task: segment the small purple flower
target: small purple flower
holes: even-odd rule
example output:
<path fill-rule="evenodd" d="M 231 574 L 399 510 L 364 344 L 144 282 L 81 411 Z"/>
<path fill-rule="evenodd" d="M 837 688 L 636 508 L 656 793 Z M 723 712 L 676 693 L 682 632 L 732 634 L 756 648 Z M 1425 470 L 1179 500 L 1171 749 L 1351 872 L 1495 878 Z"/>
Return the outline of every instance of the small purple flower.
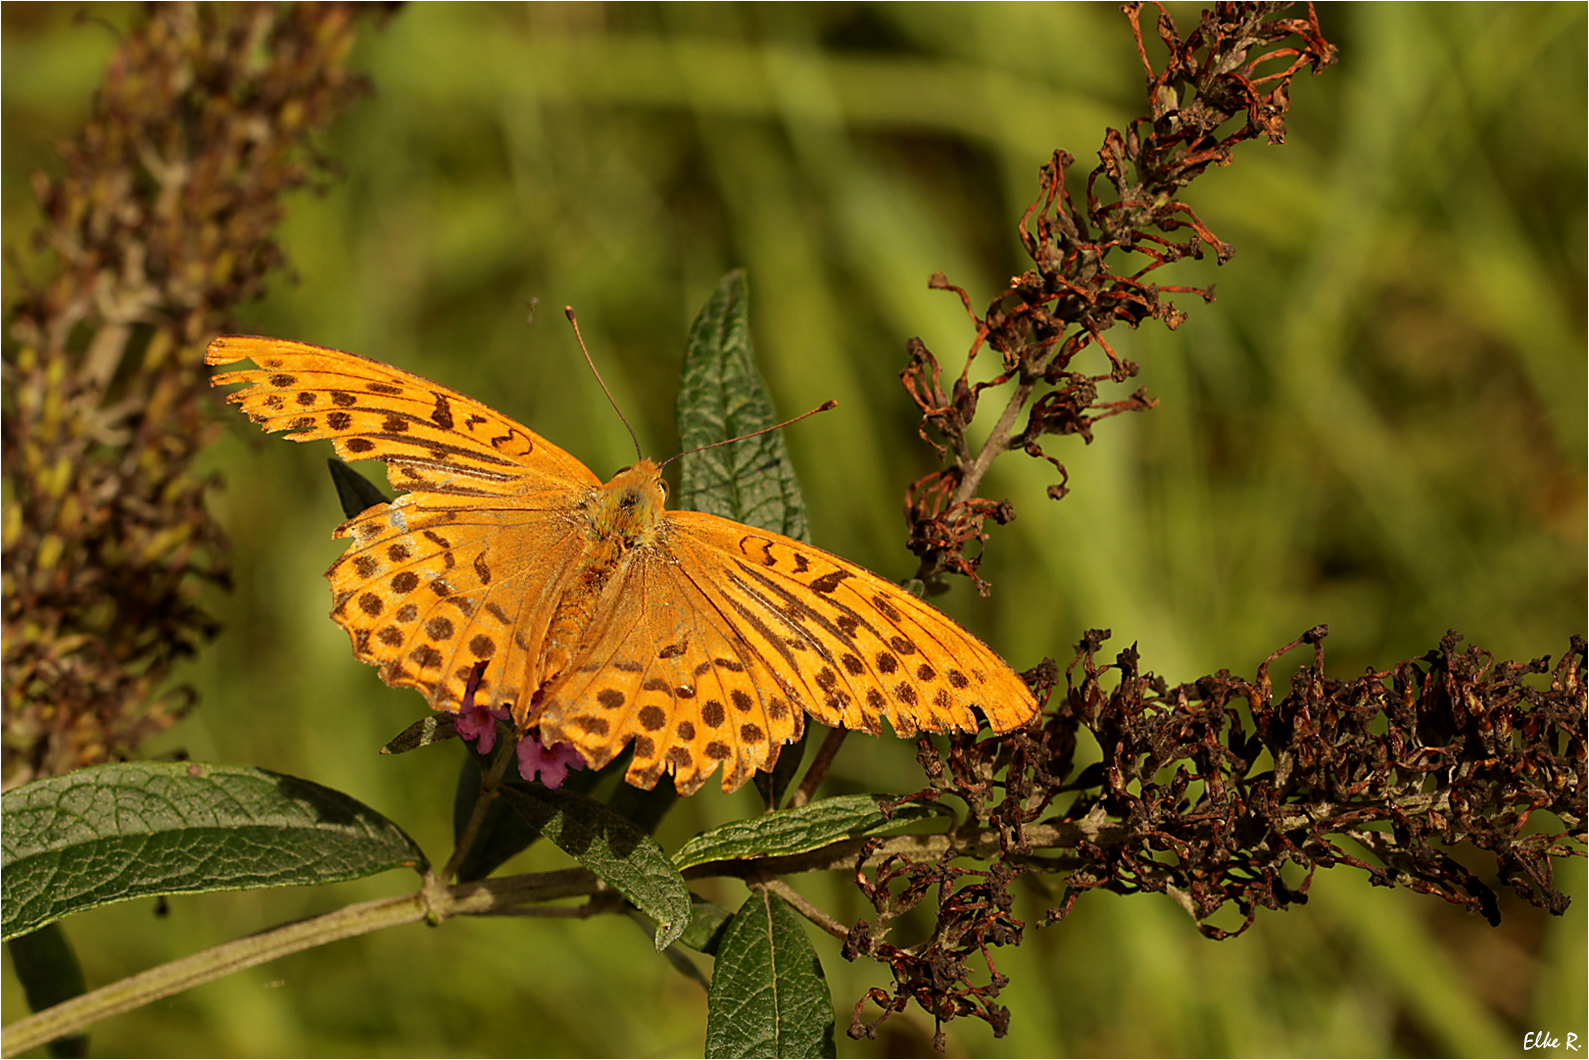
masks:
<path fill-rule="evenodd" d="M 504 707 L 495 708 L 476 704 L 475 697 L 487 664 L 484 659 L 476 663 L 467 684 L 460 710 L 453 720 L 453 727 L 460 737 L 467 740 L 478 740 L 476 747 L 480 754 L 489 754 L 495 746 L 498 734 L 497 722 L 509 718 L 509 711 Z"/>
<path fill-rule="evenodd" d="M 543 748 L 536 732 L 531 732 L 521 739 L 517 747 L 517 753 L 520 776 L 526 780 L 535 780 L 538 772 L 542 784 L 548 788 L 555 789 L 561 787 L 570 771 L 584 769 L 587 764 L 575 746 L 565 742 L 558 743 L 549 748 Z"/>

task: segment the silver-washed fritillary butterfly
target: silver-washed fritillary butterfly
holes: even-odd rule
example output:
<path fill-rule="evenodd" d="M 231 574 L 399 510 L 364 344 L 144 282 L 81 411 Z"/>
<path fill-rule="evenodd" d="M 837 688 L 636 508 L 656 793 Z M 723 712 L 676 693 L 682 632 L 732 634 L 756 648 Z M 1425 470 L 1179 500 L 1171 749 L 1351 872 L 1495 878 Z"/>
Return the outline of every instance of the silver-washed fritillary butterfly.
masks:
<path fill-rule="evenodd" d="M 538 723 L 543 743 L 572 742 L 592 767 L 602 767 L 633 740 L 628 782 L 648 789 L 669 770 L 680 793 L 694 793 L 722 763 L 724 791 L 734 791 L 802 733 L 806 712 L 826 724 L 879 733 L 884 718 L 898 735 L 978 729 L 981 715 L 1000 733 L 1027 723 L 1038 711 L 1032 692 L 1002 659 L 954 621 L 899 587 L 853 563 L 794 539 L 705 513 L 666 510 L 659 466 L 645 458 L 604 483 L 575 458 L 506 416 L 458 392 L 369 358 L 299 343 L 259 337 L 222 337 L 211 342 L 206 363 L 219 366 L 249 359 L 260 367 L 217 374 L 213 385 L 251 384 L 229 396 L 254 421 L 297 442 L 329 438 L 343 460 L 382 459 L 399 498 L 373 506 L 337 528 L 353 544 L 330 569 L 334 619 L 350 633 L 357 658 L 378 666 L 386 684 L 418 688 L 436 710 L 458 712 L 479 662 L 477 700 L 508 707 L 521 729 Z"/>

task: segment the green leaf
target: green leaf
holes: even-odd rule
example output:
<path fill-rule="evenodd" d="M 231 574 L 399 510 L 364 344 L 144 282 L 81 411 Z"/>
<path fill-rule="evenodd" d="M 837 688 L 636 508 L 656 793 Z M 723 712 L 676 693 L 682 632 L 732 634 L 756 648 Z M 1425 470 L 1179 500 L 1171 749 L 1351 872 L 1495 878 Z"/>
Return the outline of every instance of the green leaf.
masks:
<path fill-rule="evenodd" d="M 699 967 L 682 949 L 680 943 L 676 942 L 661 951 L 664 958 L 681 974 L 697 983 L 704 989 L 709 990 L 711 984 Z M 635 923 L 654 943 L 656 936 L 656 931 L 648 920 L 641 914 L 630 908 L 627 912 L 631 922 Z"/>
<path fill-rule="evenodd" d="M 730 922 L 719 949 L 708 999 L 706 1057 L 836 1057 L 833 1007 L 823 971 L 798 916 L 784 901 L 759 888 L 752 892 Z"/>
<path fill-rule="evenodd" d="M 0 919 L 5 939 L 28 932 L 73 913 L 139 896 L 257 888 L 343 881 L 405 866 L 424 871 L 428 862 L 414 841 L 390 820 L 346 795 L 304 780 L 249 767 L 179 763 L 140 762 L 93 767 L 19 786 L 4 795 L 3 874 L 0 878 Z"/>
<path fill-rule="evenodd" d="M 15 973 L 24 990 L 30 1009 L 38 1012 L 82 994 L 86 988 L 83 974 L 75 953 L 61 926 L 57 923 L 9 940 L 6 945 L 11 955 Z M 75 1034 L 56 1039 L 49 1044 L 50 1054 L 56 1057 L 83 1057 L 87 1055 L 88 1035 Z"/>
<path fill-rule="evenodd" d="M 337 491 L 340 504 L 346 517 L 351 519 L 374 505 L 390 502 L 390 498 L 375 484 L 341 460 L 328 458 L 329 470 Z"/>
<path fill-rule="evenodd" d="M 656 948 L 660 953 L 679 938 L 691 921 L 690 893 L 677 869 L 651 837 L 603 804 L 586 796 L 561 790 L 528 787 L 521 782 L 503 786 L 502 793 L 512 807 L 545 836 L 620 892 L 624 897 L 657 922 Z"/>
<path fill-rule="evenodd" d="M 437 713 L 416 721 L 382 747 L 379 754 L 401 754 L 423 747 L 455 738 L 457 734 L 453 725 L 453 715 L 446 713 Z"/>
<path fill-rule="evenodd" d="M 725 275 L 691 327 L 676 399 L 676 415 L 682 450 L 688 450 L 761 430 L 777 422 L 766 387 L 755 366 L 748 320 L 747 293 L 742 269 Z M 803 540 L 808 540 L 806 510 L 780 431 L 683 456 L 680 481 L 679 507 L 713 514 Z"/>
<path fill-rule="evenodd" d="M 469 851 L 459 866 L 457 877 L 460 882 L 483 879 L 511 858 L 540 839 L 543 833 L 499 798 L 489 808 Z M 489 768 L 488 760 L 471 749 L 462 763 L 455 795 L 454 812 L 454 842 L 458 839 L 471 816 L 480 791 L 482 765 Z M 626 752 L 600 771 L 586 769 L 570 772 L 561 790 L 586 794 L 607 775 L 626 767 L 629 757 Z M 522 782 L 516 757 L 508 762 L 504 780 Z"/>
<path fill-rule="evenodd" d="M 733 914 L 728 910 L 691 892 L 692 907 L 690 924 L 678 940 L 680 944 L 710 955 L 716 954 L 728 921 Z"/>
<path fill-rule="evenodd" d="M 884 814 L 880 806 L 892 798 L 878 793 L 827 798 L 801 807 L 767 813 L 748 820 L 733 822 L 694 836 L 678 851 L 673 860 L 680 870 L 709 862 L 755 856 L 777 856 L 795 854 L 817 849 L 834 841 L 876 834 L 909 822 L 953 814 L 948 808 L 934 803 L 906 803 L 895 808 L 891 817 Z"/>

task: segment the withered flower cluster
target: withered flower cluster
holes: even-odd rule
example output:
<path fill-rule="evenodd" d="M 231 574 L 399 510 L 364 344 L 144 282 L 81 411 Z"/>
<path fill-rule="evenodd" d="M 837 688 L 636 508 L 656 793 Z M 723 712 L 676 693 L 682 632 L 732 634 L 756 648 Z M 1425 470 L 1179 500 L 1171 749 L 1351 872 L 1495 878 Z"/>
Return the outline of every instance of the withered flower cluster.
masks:
<path fill-rule="evenodd" d="M 981 554 L 966 554 L 971 542 L 986 542 L 986 519 L 1004 524 L 1014 517 L 1013 505 L 976 496 L 981 481 L 997 455 L 1013 449 L 1053 463 L 1061 479 L 1047 491 L 1056 500 L 1066 494 L 1066 468 L 1040 447 L 1043 435 L 1078 435 L 1090 442 L 1095 421 L 1155 405 L 1142 390 L 1114 401 L 1099 401 L 1099 384 L 1134 378 L 1139 366 L 1117 355 L 1102 334 L 1118 322 L 1133 327 L 1150 318 L 1175 329 L 1185 314 L 1160 294 L 1190 292 L 1211 301 L 1214 290 L 1152 284 L 1146 276 L 1184 258 L 1201 259 L 1209 247 L 1222 264 L 1232 253 L 1177 195 L 1210 165 L 1226 165 L 1236 144 L 1260 136 L 1283 143 L 1291 80 L 1303 68 L 1318 72 L 1335 61 L 1336 49 L 1324 39 L 1310 4 L 1307 19 L 1273 17 L 1284 3 L 1220 3 L 1183 40 L 1161 6 L 1156 30 L 1169 56 L 1157 72 L 1149 60 L 1140 22 L 1141 4 L 1125 4 L 1146 76 L 1149 115 L 1107 134 L 1096 166 L 1085 180 L 1085 209 L 1078 208 L 1065 181 L 1075 158 L 1060 150 L 1042 170 L 1040 194 L 1019 223 L 1020 241 L 1035 266 L 1016 277 L 979 318 L 964 290 L 935 273 L 930 286 L 958 293 L 976 331 L 960 375 L 946 386 L 937 359 L 920 339 L 911 339 L 903 383 L 923 413 L 919 433 L 949 463 L 911 485 L 904 500 L 910 547 L 921 559 L 917 577 L 933 585 L 946 572 L 966 575 L 986 594 L 987 586 L 976 576 Z M 988 440 L 977 449 L 967 437 L 983 391 L 1015 381 Z M 1070 367 L 1075 358 L 1095 343 L 1109 357 L 1110 372 L 1091 376 Z M 990 381 L 971 383 L 971 364 L 987 346 L 1001 358 L 1000 373 Z M 1119 272 L 1122 253 L 1139 254 L 1140 266 Z"/>
<path fill-rule="evenodd" d="M 1134 648 L 1121 652 L 1111 667 L 1094 659 L 1109 633 L 1089 631 L 1064 677 L 1064 696 L 1025 730 L 980 740 L 970 734 L 920 742 L 918 755 L 932 786 L 912 797 L 954 798 L 964 811 L 946 842 L 872 840 L 848 850 L 860 889 L 876 913 L 839 934 L 846 958 L 870 957 L 891 967 L 893 989 L 874 988 L 855 1005 L 849 1034 L 865 1038 L 914 1001 L 941 1025 L 967 1015 L 1004 1034 L 1011 1014 L 995 1000 L 1008 980 L 998 969 L 993 948 L 1020 943 L 1026 925 L 1014 916 L 1014 882 L 1063 872 L 1064 894 L 1044 922 L 1061 920 L 1088 889 L 1169 894 L 1216 940 L 1246 931 L 1258 911 L 1305 902 L 1315 870 L 1343 865 L 1365 870 L 1375 885 L 1411 887 L 1500 920 L 1494 891 L 1444 848 L 1469 846 L 1493 856 L 1496 873 L 1529 902 L 1559 915 L 1569 900 L 1553 883 L 1552 858 L 1584 855 L 1586 642 L 1579 636 L 1552 672 L 1548 659 L 1498 663 L 1451 632 L 1428 655 L 1346 682 L 1325 675 L 1320 626 L 1271 655 L 1251 682 L 1225 671 L 1176 688 L 1140 669 Z M 1041 192 L 1018 228 L 1033 264 L 978 317 L 966 293 L 937 274 L 931 284 L 958 293 L 976 330 L 964 368 L 947 386 L 939 362 L 920 340 L 911 340 L 903 383 L 922 411 L 920 433 L 947 463 L 909 487 L 904 505 L 921 578 L 931 586 L 949 572 L 976 577 L 987 519 L 1008 523 L 1014 506 L 975 495 L 993 459 L 1014 449 L 1051 462 L 1061 476 L 1048 495 L 1064 497 L 1066 469 L 1040 447 L 1044 435 L 1090 435 L 1097 420 L 1155 405 L 1142 389 L 1120 400 L 1100 401 L 1100 384 L 1124 382 L 1138 373 L 1103 337 L 1109 327 L 1155 319 L 1173 329 L 1185 318 L 1164 292 L 1214 296 L 1210 289 L 1160 286 L 1145 279 L 1158 268 L 1211 249 L 1222 264 L 1232 253 L 1177 195 L 1210 165 L 1226 165 L 1236 144 L 1260 136 L 1281 142 L 1292 77 L 1304 68 L 1317 72 L 1336 59 L 1310 6 L 1308 19 L 1273 17 L 1285 4 L 1220 3 L 1183 40 L 1162 6 L 1156 29 L 1169 58 L 1155 71 L 1143 41 L 1140 4 L 1125 5 L 1147 79 L 1148 115 L 1106 136 L 1078 209 L 1065 180 L 1073 158 L 1061 151 L 1041 171 Z M 1272 702 L 1269 663 L 1304 642 L 1316 653 L 1280 702 Z M 984 390 L 1013 383 L 989 440 L 978 450 L 967 439 Z M 925 940 L 901 946 L 893 922 L 925 903 L 937 913 Z M 1062 677 L 1051 660 L 1024 675 L 1047 704 Z M 971 363 L 988 346 L 1002 358 L 996 379 L 970 383 Z M 1107 374 L 1084 375 L 1071 362 L 1095 343 L 1110 361 Z M 1245 918 L 1234 932 L 1209 922 L 1228 903 Z M 1075 768 L 1083 729 L 1102 760 Z M 1120 251 L 1142 256 L 1133 272 L 1109 264 Z M 1525 679 L 1549 672 L 1549 687 Z"/>
<path fill-rule="evenodd" d="M 1066 873 L 1063 898 L 1046 919 L 1061 920 L 1087 890 L 1165 893 L 1176 899 L 1211 939 L 1245 932 L 1260 908 L 1275 910 L 1305 902 L 1315 871 L 1345 865 L 1365 871 L 1376 886 L 1403 886 L 1450 901 L 1500 923 L 1497 896 L 1478 875 L 1442 848 L 1468 846 L 1485 852 L 1521 899 L 1559 915 L 1569 900 L 1554 884 L 1552 859 L 1583 855 L 1586 835 L 1585 640 L 1579 635 L 1552 671 L 1548 658 L 1501 663 L 1449 632 L 1435 651 L 1347 682 L 1325 674 L 1321 626 L 1269 656 L 1251 682 L 1226 671 L 1175 687 L 1140 669 L 1135 649 L 1121 651 L 1112 666 L 1096 662 L 1107 631 L 1088 631 L 1066 673 L 1063 697 L 1028 729 L 988 739 L 956 734 L 942 750 L 923 737 L 918 755 L 931 781 L 926 798 L 954 797 L 965 809 L 948 846 L 926 853 L 896 848 L 866 872 L 883 841 L 872 840 L 855 862 L 858 883 L 877 913 L 848 932 L 845 955 L 874 957 L 892 966 L 894 991 L 875 988 L 857 1004 L 850 1034 L 863 1037 L 914 999 L 939 1022 L 974 1015 L 1002 1035 L 1010 1013 L 994 1001 L 1005 982 L 989 948 L 1019 943 L 1025 924 L 1013 916 L 1012 884 L 1028 874 Z M 937 900 L 937 922 L 925 942 L 904 948 L 886 940 L 888 923 L 931 897 Z M 1314 659 L 1295 673 L 1289 695 L 1274 703 L 1269 666 L 1300 643 L 1313 646 Z M 1048 696 L 1061 677 L 1051 661 L 1027 676 Z M 1207 922 L 1229 902 L 1245 917 L 1234 932 Z M 1103 758 L 1077 771 L 1076 753 L 1084 730 Z M 965 869 L 950 863 L 973 851 L 989 859 L 987 868 Z M 871 1024 L 861 1018 L 868 999 L 884 1010 Z M 987 968 L 985 984 L 973 962 L 979 954 Z"/>
<path fill-rule="evenodd" d="M 357 92 L 361 82 L 343 66 L 355 31 L 353 5 L 224 5 L 154 4 L 116 50 L 81 137 L 62 148 L 63 173 L 35 178 L 45 220 L 34 238 L 48 279 L 20 279 L 4 350 L 3 462 L 6 497 L 3 537 L 3 768 L 6 785 L 124 756 L 144 738 L 169 726 L 190 703 L 192 692 L 165 688 L 173 663 L 215 632 L 214 622 L 194 601 L 199 584 L 228 580 L 222 532 L 203 507 L 209 483 L 190 473 L 191 459 L 212 434 L 205 413 L 204 347 L 234 307 L 255 296 L 283 256 L 270 235 L 284 213 L 283 195 L 329 170 L 307 144 Z"/>

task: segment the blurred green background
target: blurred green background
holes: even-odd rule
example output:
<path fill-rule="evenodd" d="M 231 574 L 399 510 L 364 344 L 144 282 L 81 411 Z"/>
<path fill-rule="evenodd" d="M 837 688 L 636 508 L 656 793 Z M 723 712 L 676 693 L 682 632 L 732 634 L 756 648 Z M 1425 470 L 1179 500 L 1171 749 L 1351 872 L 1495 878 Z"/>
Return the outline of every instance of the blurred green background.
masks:
<path fill-rule="evenodd" d="M 954 366 L 972 337 L 956 298 L 925 286 L 940 268 L 982 305 L 1024 264 L 1013 229 L 1053 148 L 1067 148 L 1085 171 L 1105 131 L 1140 113 L 1142 76 L 1125 19 L 1114 5 L 416 5 L 362 35 L 354 62 L 376 85 L 323 143 L 345 178 L 294 200 L 282 237 L 295 272 L 241 314 L 244 330 L 355 350 L 448 383 L 517 417 L 606 475 L 633 459 L 628 439 L 581 360 L 559 308 L 576 305 L 592 352 L 651 455 L 673 453 L 672 394 L 688 323 L 725 270 L 746 266 L 760 365 L 786 415 L 836 397 L 840 409 L 787 432 L 819 544 L 897 579 L 913 572 L 899 511 L 905 484 L 934 466 L 897 377 L 912 334 Z M 1250 674 L 1269 651 L 1323 621 L 1332 672 L 1345 677 L 1425 652 L 1451 627 L 1505 659 L 1560 654 L 1585 623 L 1585 9 L 1583 5 L 1323 5 L 1340 66 L 1296 81 L 1287 145 L 1246 144 L 1186 196 L 1237 257 L 1161 272 L 1162 283 L 1219 283 L 1213 306 L 1186 295 L 1184 327 L 1109 333 L 1160 407 L 1101 425 L 1095 445 L 1054 444 L 1071 471 L 1071 496 L 1048 502 L 1046 465 L 1007 455 L 983 492 L 1015 501 L 1020 517 L 989 541 L 986 601 L 961 584 L 939 601 L 1022 669 L 1049 654 L 1065 663 L 1084 628 L 1107 627 L 1173 683 L 1226 667 Z M 949 1025 L 950 1055 L 1521 1055 L 1525 1030 L 1585 1034 L 1584 861 L 1560 866 L 1575 904 L 1554 919 L 1503 893 L 1499 930 L 1429 897 L 1372 889 L 1349 868 L 1318 874 L 1308 906 L 1268 914 L 1237 942 L 1208 943 L 1169 898 L 1086 895 L 1071 918 L 998 955 L 1014 1022 L 1003 1040 L 971 1020 Z M 385 932 L 247 971 L 94 1027 L 93 1051 L 105 1055 L 691 1055 L 703 1048 L 705 993 L 661 962 L 635 924 L 604 919 L 457 922 Z M 325 613 L 337 505 L 319 447 L 283 445 L 219 409 L 228 431 L 205 458 L 229 483 L 213 504 L 233 540 L 237 591 L 209 599 L 227 632 L 181 676 L 202 690 L 202 705 L 147 753 L 184 748 L 196 759 L 260 765 L 344 789 L 407 826 L 435 857 L 446 855 L 457 749 L 378 758 L 373 751 L 424 710 L 416 694 L 384 688 Z M 3 8 L 4 246 L 24 261 L 37 212 L 27 177 L 78 129 L 129 6 L 7 5 Z M 396 874 L 323 890 L 201 896 L 107 908 L 66 922 L 94 986 L 275 923 L 413 886 Z M 844 963 L 833 940 L 813 936 L 835 993 L 841 1056 L 927 1054 L 932 1026 L 918 1011 L 890 1022 L 875 1043 L 845 1038 L 850 1005 L 887 970 Z M 920 786 L 909 744 L 855 738 L 844 747 L 832 783 L 853 790 Z M 752 790 L 725 797 L 713 785 L 676 807 L 659 836 L 669 849 L 699 828 L 754 811 Z M 839 878 L 794 883 L 844 921 L 862 915 L 854 889 Z M 1032 893 L 1017 913 L 1033 922 L 1053 899 Z M 539 849 L 507 871 L 563 864 Z M 4 1019 L 26 1011 L 8 973 Z M 745 892 L 727 883 L 702 890 L 731 905 Z M 1171 5 L 1184 31 L 1196 8 Z"/>

